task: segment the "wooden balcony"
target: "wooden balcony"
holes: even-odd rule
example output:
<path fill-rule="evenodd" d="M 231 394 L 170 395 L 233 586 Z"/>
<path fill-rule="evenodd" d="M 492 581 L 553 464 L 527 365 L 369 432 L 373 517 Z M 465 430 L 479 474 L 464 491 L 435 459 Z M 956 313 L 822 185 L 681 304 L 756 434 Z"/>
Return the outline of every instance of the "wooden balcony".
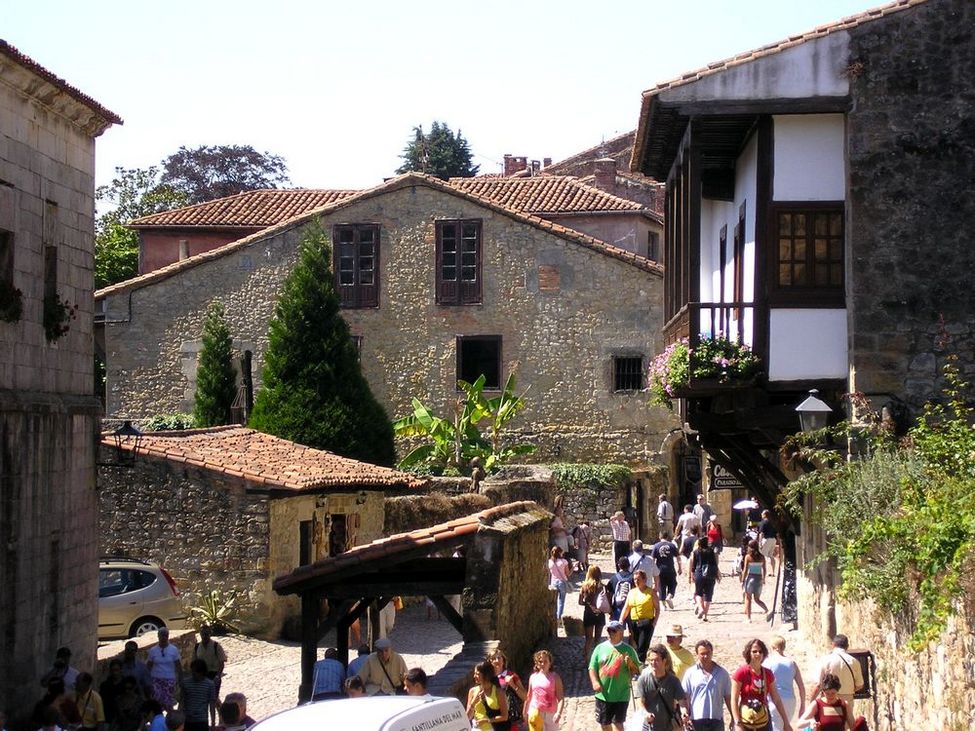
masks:
<path fill-rule="evenodd" d="M 698 343 L 702 335 L 710 336 L 721 335 L 734 342 L 740 343 L 745 342 L 754 348 L 756 342 L 755 335 L 759 329 L 756 320 L 756 305 L 751 302 L 691 302 L 684 305 L 663 327 L 664 340 L 668 344 L 687 337 L 692 347 Z"/>

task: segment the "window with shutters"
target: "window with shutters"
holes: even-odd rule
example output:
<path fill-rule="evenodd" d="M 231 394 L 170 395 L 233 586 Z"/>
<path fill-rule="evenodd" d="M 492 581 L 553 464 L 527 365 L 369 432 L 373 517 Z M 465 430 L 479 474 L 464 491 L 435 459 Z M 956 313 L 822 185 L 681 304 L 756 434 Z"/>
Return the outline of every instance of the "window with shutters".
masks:
<path fill-rule="evenodd" d="M 443 220 L 436 222 L 436 254 L 437 284 L 436 302 L 442 305 L 459 305 L 480 304 L 482 295 L 481 280 L 481 220 Z"/>
<path fill-rule="evenodd" d="M 842 203 L 794 203 L 775 205 L 772 210 L 772 248 L 773 260 L 771 270 L 772 284 L 769 301 L 778 305 L 842 305 L 844 301 L 844 211 Z"/>
<path fill-rule="evenodd" d="M 339 295 L 341 307 L 348 308 L 379 307 L 379 226 L 375 224 L 350 224 L 334 226 L 334 263 L 336 286 Z"/>

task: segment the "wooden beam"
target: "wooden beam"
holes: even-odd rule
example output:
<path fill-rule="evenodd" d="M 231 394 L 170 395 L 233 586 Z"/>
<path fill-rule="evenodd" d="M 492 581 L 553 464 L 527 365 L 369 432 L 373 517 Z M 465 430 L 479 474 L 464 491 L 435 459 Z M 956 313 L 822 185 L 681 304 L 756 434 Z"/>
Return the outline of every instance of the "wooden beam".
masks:
<path fill-rule="evenodd" d="M 316 645 L 332 628 L 336 627 L 343 616 L 348 613 L 349 609 L 353 606 L 354 602 L 347 599 L 339 603 L 332 602 L 330 597 L 329 613 L 326 618 L 318 627 L 316 639 Z"/>
<path fill-rule="evenodd" d="M 463 638 L 463 618 L 443 595 L 427 595 L 441 613 Z"/>
<path fill-rule="evenodd" d="M 299 688 L 299 702 L 303 703 L 308 701 L 312 698 L 314 665 L 316 661 L 318 635 L 317 631 L 320 597 L 314 593 L 302 594 L 301 601 L 301 682 Z"/>
<path fill-rule="evenodd" d="M 398 581 L 389 580 L 380 583 L 326 586 L 323 590 L 329 598 L 358 599 L 364 596 L 374 597 L 383 595 L 390 596 L 402 595 L 413 596 L 447 595 L 461 593 L 464 587 L 463 580 L 416 581 L 403 584 Z"/>

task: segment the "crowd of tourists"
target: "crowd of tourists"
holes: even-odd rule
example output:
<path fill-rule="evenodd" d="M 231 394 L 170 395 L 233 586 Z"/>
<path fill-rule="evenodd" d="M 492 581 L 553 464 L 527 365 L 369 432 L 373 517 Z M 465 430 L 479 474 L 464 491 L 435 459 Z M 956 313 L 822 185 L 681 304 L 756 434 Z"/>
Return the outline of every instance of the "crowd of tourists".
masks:
<path fill-rule="evenodd" d="M 243 693 L 228 693 L 220 700 L 221 681 L 227 657 L 222 647 L 213 637 L 209 626 L 200 629 L 200 641 L 195 644 L 189 673 L 184 672 L 180 650 L 169 641 L 169 632 L 165 628 L 158 630 L 157 643 L 148 649 L 143 661 L 136 641 L 126 641 L 122 657 L 110 660 L 108 677 L 96 687 L 92 673 L 71 666 L 71 649 L 66 647 L 59 648 L 52 666 L 40 679 L 45 693 L 35 705 L 31 725 L 43 731 L 212 731 L 244 731 L 256 722 L 247 715 L 246 698 Z"/>

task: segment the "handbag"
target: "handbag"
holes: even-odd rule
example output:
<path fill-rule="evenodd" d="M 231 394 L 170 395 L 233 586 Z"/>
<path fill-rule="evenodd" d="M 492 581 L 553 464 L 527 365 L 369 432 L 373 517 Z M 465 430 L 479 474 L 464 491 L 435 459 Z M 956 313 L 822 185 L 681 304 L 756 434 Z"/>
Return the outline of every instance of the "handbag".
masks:
<path fill-rule="evenodd" d="M 769 725 L 769 716 L 767 706 L 759 699 L 753 698 L 741 703 L 740 710 L 741 725 L 746 729 L 764 730 Z"/>
<path fill-rule="evenodd" d="M 605 588 L 600 588 L 596 598 L 595 606 L 597 611 L 608 615 L 611 611 L 611 605 L 608 597 Z"/>

